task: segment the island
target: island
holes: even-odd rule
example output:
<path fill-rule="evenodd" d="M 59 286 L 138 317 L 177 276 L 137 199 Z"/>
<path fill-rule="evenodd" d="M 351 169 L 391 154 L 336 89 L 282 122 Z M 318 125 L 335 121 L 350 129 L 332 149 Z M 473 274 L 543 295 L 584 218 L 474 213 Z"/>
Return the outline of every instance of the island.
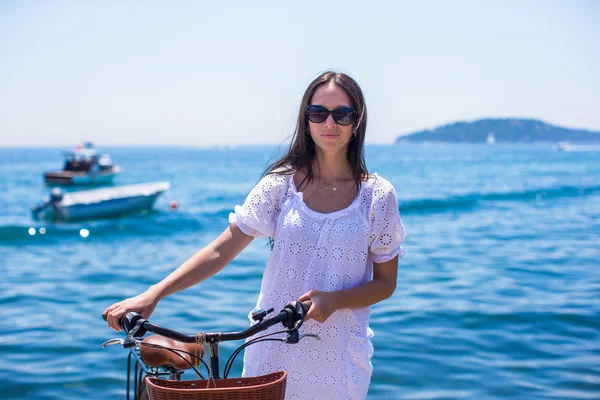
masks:
<path fill-rule="evenodd" d="M 424 130 L 398 136 L 395 142 L 463 142 L 474 143 L 481 142 L 491 144 L 502 142 L 524 143 L 529 142 L 545 142 L 600 143 L 600 132 L 583 129 L 573 129 L 551 125 L 542 121 L 533 119 L 499 118 L 486 118 L 470 122 L 462 121 L 444 125 L 430 130 Z"/>

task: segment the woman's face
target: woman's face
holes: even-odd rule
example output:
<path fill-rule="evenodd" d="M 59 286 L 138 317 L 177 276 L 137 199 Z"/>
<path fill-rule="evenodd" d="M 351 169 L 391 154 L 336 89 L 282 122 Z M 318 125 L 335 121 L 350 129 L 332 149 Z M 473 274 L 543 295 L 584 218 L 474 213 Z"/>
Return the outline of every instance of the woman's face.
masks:
<path fill-rule="evenodd" d="M 345 125 L 340 125 L 335 122 L 332 114 L 329 114 L 326 120 L 321 123 L 315 123 L 308 120 L 309 126 L 310 134 L 318 149 L 329 152 L 345 151 L 346 147 L 352 136 L 352 132 L 355 124 Z M 317 89 L 312 98 L 311 105 L 319 105 L 324 107 L 330 111 L 340 107 L 352 107 L 351 100 L 345 91 L 338 85 L 334 83 L 330 83 L 321 86 Z"/>

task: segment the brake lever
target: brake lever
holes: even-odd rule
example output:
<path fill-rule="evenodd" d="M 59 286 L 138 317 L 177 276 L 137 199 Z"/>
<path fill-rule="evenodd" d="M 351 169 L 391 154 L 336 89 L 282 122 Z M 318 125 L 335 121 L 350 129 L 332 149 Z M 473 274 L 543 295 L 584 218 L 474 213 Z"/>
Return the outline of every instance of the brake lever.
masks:
<path fill-rule="evenodd" d="M 305 337 L 313 338 L 319 341 L 322 339 L 318 336 L 319 335 L 307 333 L 299 336 L 299 340 L 301 340 Z"/>
<path fill-rule="evenodd" d="M 111 345 L 113 345 L 120 344 L 121 346 L 124 344 L 124 340 L 121 338 L 114 338 L 106 341 L 102 344 L 102 348 L 105 348 Z"/>
<path fill-rule="evenodd" d="M 102 344 L 102 347 L 105 348 L 109 346 L 119 344 L 125 348 L 132 347 L 136 346 L 136 347 L 141 345 L 143 341 L 135 338 L 134 337 L 132 341 L 133 345 L 127 345 L 127 340 L 125 339 L 126 340 L 120 338 L 116 338 L 108 340 Z"/>
<path fill-rule="evenodd" d="M 314 338 L 318 340 L 322 340 L 321 339 L 318 335 L 308 333 L 300 335 L 298 329 L 294 329 L 289 331 L 287 336 L 284 340 L 285 343 L 295 344 L 305 337 L 310 337 Z"/>

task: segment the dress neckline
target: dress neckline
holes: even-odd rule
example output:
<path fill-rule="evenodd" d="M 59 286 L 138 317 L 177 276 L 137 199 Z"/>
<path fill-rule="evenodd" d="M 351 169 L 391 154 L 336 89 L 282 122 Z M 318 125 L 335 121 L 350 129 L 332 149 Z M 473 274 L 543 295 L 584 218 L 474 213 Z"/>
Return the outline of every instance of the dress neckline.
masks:
<path fill-rule="evenodd" d="M 323 213 L 315 211 L 308 207 L 304 201 L 303 193 L 298 191 L 294 179 L 296 172 L 290 174 L 289 183 L 290 188 L 293 194 L 297 199 L 301 209 L 307 214 L 318 219 L 326 219 L 324 218 L 334 219 L 338 218 L 350 211 L 359 206 L 361 202 L 362 193 L 367 183 L 372 179 L 377 177 L 377 173 L 370 175 L 367 181 L 366 181 L 361 184 L 356 196 L 350 205 L 342 209 L 327 213 Z"/>

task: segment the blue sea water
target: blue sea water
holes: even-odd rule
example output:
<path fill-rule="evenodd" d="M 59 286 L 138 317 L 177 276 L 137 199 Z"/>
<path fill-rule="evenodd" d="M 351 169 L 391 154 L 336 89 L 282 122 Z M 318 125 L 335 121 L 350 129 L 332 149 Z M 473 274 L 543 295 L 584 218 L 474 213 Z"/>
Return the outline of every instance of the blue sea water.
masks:
<path fill-rule="evenodd" d="M 375 332 L 374 372 L 368 399 L 421 399 L 504 398 L 525 399 L 600 398 L 600 152 L 556 152 L 549 146 L 408 144 L 392 146 L 369 146 L 366 151 L 368 169 L 390 180 L 396 186 L 402 218 L 407 230 L 406 257 L 400 260 L 397 291 L 391 298 L 373 307 L 371 326 Z M 170 181 L 173 187 L 157 203 L 153 212 L 112 219 L 73 223 L 45 223 L 31 219 L 30 210 L 49 190 L 42 184 L 42 171 L 61 166 L 60 149 L 0 149 L 0 399 L 117 399 L 125 397 L 126 351 L 115 346 L 102 350 L 101 342 L 119 335 L 108 329 L 101 317 L 102 310 L 113 302 L 140 292 L 169 273 L 226 228 L 228 215 L 257 181 L 274 148 L 242 147 L 216 149 L 170 148 L 106 148 L 124 170 L 114 183 L 123 184 L 162 180 Z M 246 313 L 254 307 L 269 249 L 265 241 L 256 240 L 230 265 L 212 279 L 161 301 L 151 321 L 188 332 L 241 330 L 247 325 Z M 179 201 L 179 211 L 169 211 L 168 201 Z M 235 347 L 227 344 L 221 351 L 227 356 Z M 241 372 L 241 357 L 234 366 L 234 375 Z M 83 227 L 91 233 L 85 238 L 79 234 Z"/>

